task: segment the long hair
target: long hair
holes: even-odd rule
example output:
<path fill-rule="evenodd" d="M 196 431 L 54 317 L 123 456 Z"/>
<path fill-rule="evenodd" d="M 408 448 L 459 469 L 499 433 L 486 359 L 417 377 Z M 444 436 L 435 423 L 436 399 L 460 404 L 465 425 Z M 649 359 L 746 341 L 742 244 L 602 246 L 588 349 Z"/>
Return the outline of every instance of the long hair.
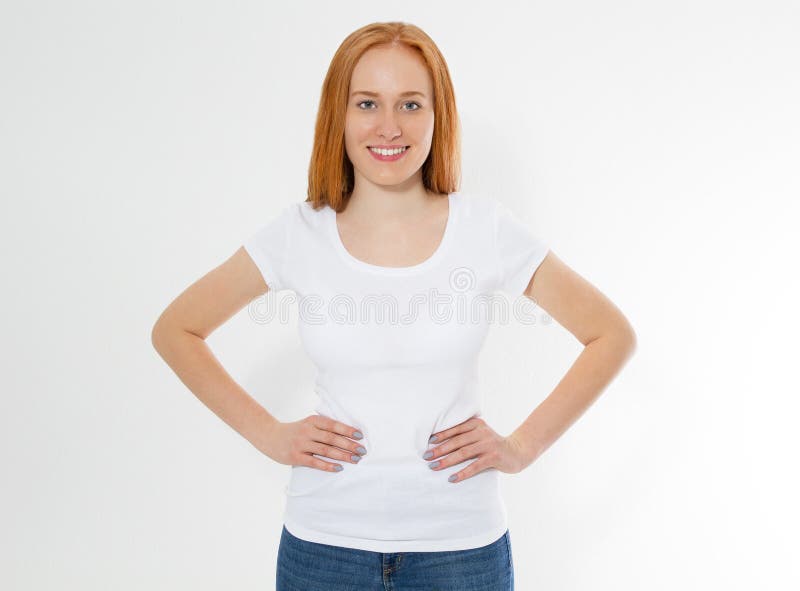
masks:
<path fill-rule="evenodd" d="M 354 188 L 354 170 L 345 148 L 345 119 L 351 75 L 360 57 L 373 46 L 390 44 L 406 46 L 418 52 L 425 62 L 433 82 L 434 98 L 434 128 L 430 152 L 422 166 L 422 179 L 427 190 L 438 194 L 455 192 L 459 189 L 461 172 L 460 126 L 453 87 L 446 61 L 432 39 L 417 26 L 402 22 L 371 23 L 353 32 L 342 42 L 332 59 L 322 87 L 309 169 L 307 199 L 315 209 L 327 204 L 338 212 L 343 209 Z"/>

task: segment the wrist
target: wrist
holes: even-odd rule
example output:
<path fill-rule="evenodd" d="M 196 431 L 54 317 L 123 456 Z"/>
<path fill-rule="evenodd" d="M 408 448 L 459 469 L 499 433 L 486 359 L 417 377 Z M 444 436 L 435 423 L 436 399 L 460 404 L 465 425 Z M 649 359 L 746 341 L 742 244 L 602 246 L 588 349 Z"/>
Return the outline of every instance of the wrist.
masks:
<path fill-rule="evenodd" d="M 537 440 L 529 434 L 517 429 L 509 437 L 515 441 L 520 453 L 522 464 L 522 469 L 526 468 L 538 458 L 544 450 L 544 446 Z"/>
<path fill-rule="evenodd" d="M 274 440 L 276 429 L 280 422 L 270 415 L 265 414 L 264 418 L 259 421 L 258 427 L 250 441 L 253 446 L 265 455 L 272 458 L 272 450 L 274 447 Z"/>

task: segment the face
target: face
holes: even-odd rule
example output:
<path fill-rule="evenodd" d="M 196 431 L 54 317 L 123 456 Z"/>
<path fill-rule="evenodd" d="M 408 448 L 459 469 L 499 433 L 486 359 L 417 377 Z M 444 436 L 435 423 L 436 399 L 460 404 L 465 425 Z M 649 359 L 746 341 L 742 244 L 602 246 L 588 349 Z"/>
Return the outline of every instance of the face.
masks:
<path fill-rule="evenodd" d="M 383 46 L 372 48 L 363 54 L 354 69 L 350 84 L 345 127 L 345 146 L 347 154 L 354 167 L 356 187 L 366 183 L 385 186 L 422 182 L 421 167 L 430 152 L 434 126 L 433 95 L 432 79 L 422 58 L 412 50 L 404 46 Z M 370 147 L 392 147 L 405 147 L 403 153 L 384 155 L 372 153 Z"/>

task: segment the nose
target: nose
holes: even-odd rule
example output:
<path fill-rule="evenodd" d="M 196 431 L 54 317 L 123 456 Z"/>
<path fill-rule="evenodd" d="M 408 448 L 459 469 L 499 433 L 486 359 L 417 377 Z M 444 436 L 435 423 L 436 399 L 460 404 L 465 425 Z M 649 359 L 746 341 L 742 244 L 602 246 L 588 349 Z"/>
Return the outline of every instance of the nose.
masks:
<path fill-rule="evenodd" d="M 393 111 L 388 110 L 380 122 L 377 132 L 387 143 L 391 143 L 393 139 L 402 133 L 396 120 L 396 115 Z"/>

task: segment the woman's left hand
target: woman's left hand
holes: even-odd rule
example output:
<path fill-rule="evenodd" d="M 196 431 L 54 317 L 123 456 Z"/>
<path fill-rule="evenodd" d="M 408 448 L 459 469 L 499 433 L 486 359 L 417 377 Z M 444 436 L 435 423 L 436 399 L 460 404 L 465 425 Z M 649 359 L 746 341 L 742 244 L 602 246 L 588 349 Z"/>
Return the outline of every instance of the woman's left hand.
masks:
<path fill-rule="evenodd" d="M 473 417 L 468 420 L 443 431 L 432 434 L 438 436 L 434 442 L 437 446 L 426 453 L 433 453 L 427 459 L 432 470 L 439 471 L 473 458 L 478 458 L 462 470 L 449 476 L 449 482 L 460 482 L 486 469 L 495 468 L 503 472 L 512 474 L 520 472 L 526 466 L 525 457 L 521 443 L 512 435 L 505 437 L 498 434 L 480 417 Z"/>

